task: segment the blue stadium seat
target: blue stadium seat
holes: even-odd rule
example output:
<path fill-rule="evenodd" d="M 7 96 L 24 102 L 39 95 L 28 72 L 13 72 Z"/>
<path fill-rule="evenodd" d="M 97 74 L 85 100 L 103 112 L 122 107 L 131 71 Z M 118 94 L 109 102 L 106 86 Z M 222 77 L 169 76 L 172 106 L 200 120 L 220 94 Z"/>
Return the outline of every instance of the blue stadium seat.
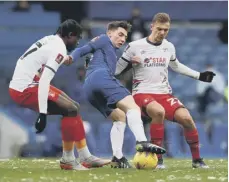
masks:
<path fill-rule="evenodd" d="M 91 28 L 92 37 L 95 37 L 100 35 L 101 34 L 105 34 L 106 33 L 106 29 L 104 28 Z"/>
<path fill-rule="evenodd" d="M 53 34 L 55 31 L 55 29 L 50 30 L 50 29 L 42 30 L 35 30 L 31 31 L 21 30 L 15 31 L 17 32 L 10 30 L 0 30 L 1 37 L 0 46 L 1 47 L 22 47 L 20 46 L 26 47 L 30 46 L 30 45 L 44 36 Z"/>
<path fill-rule="evenodd" d="M 213 129 L 213 144 L 212 144 L 216 150 L 217 151 L 215 151 L 217 155 L 223 157 L 227 156 L 228 144 L 228 125 L 227 123 L 223 124 L 216 124 L 215 122 Z"/>
<path fill-rule="evenodd" d="M 98 127 L 97 144 L 97 148 L 98 152 L 102 155 L 106 155 L 104 156 L 110 155 L 111 157 L 112 153 L 112 152 L 110 140 L 110 133 L 112 125 L 112 123 L 110 122 L 106 123 L 99 124 L 101 125 Z"/>
<path fill-rule="evenodd" d="M 28 12 L 24 13 L 18 12 L 1 12 L 0 15 L 0 22 L 1 26 L 15 27 L 22 28 L 30 27 L 34 28 L 49 27 L 58 27 L 58 26 L 60 22 L 60 16 L 58 13 L 50 12 L 52 13 L 34 12 Z"/>

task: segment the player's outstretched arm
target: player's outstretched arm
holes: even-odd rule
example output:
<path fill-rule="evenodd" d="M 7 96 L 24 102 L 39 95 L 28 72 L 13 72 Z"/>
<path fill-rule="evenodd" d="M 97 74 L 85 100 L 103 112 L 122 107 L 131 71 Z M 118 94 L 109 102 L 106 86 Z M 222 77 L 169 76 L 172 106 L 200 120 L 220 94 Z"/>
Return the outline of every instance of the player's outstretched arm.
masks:
<path fill-rule="evenodd" d="M 38 91 L 38 95 L 39 113 L 40 113 L 37 119 L 35 125 L 36 130 L 37 128 L 37 132 L 35 133 L 39 133 L 41 132 L 45 129 L 46 125 L 46 119 L 47 109 L 48 95 L 50 84 L 51 81 L 55 74 L 51 69 L 53 68 L 45 67 L 43 72 L 41 76 L 39 82 Z"/>
<path fill-rule="evenodd" d="M 46 118 L 48 106 L 48 97 L 50 85 L 50 83 L 54 76 L 56 72 L 60 65 L 64 62 L 64 58 L 63 54 L 59 53 L 60 52 L 56 52 L 52 54 L 44 67 L 43 73 L 42 73 L 39 81 L 38 92 L 38 97 L 39 113 L 40 113 L 35 124 L 35 128 L 37 129 L 37 133 L 39 133 L 41 132 L 45 129 L 46 125 Z"/>
<path fill-rule="evenodd" d="M 99 36 L 98 38 L 92 41 L 91 41 L 85 45 L 79 48 L 77 48 L 72 52 L 70 56 L 73 60 L 74 61 L 75 61 L 81 57 L 86 55 L 86 54 L 95 52 L 97 50 L 102 48 L 107 45 L 110 41 L 109 37 L 108 36 L 104 34 L 104 35 Z"/>
<path fill-rule="evenodd" d="M 210 71 L 203 72 L 201 73 L 194 70 L 188 67 L 181 63 L 176 59 L 171 61 L 170 61 L 169 65 L 173 71 L 177 72 L 179 73 L 193 78 L 204 82 L 210 82 L 212 81 L 214 76 L 215 76 L 215 73 L 214 73 Z"/>
<path fill-rule="evenodd" d="M 175 48 L 173 44 L 172 43 L 170 48 L 171 54 L 171 56 L 169 65 L 173 71 L 177 72 L 179 73 L 190 77 L 204 82 L 210 82 L 212 81 L 214 76 L 215 76 L 215 73 L 207 71 L 202 73 L 201 73 L 190 68 L 179 62 L 179 61 L 176 57 L 176 52 Z"/>

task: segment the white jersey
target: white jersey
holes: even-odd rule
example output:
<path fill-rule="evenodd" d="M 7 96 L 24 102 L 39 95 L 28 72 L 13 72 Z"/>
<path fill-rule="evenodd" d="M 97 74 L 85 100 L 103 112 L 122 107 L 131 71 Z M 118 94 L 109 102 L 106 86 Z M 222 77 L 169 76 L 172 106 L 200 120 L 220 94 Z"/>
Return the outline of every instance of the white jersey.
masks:
<path fill-rule="evenodd" d="M 165 39 L 163 41 L 160 45 L 155 45 L 149 42 L 147 38 L 145 38 L 132 42 L 128 45 L 122 56 L 118 62 L 117 65 L 116 73 L 120 71 L 118 67 L 122 65 L 126 64 L 131 61 L 132 56 L 138 56 L 142 59 L 140 64 L 132 64 L 133 68 L 133 88 L 132 90 L 133 94 L 140 93 L 164 94 L 172 93 L 172 90 L 169 84 L 168 77 L 168 68 L 170 61 L 176 60 L 175 48 L 174 45 Z"/>
<path fill-rule="evenodd" d="M 9 87 L 13 89 L 21 92 L 25 89 L 29 87 L 33 82 L 33 80 L 39 69 L 44 65 L 55 73 L 59 67 L 63 62 L 64 55 L 65 57 L 67 53 L 66 47 L 62 39 L 57 35 L 49 35 L 51 36 L 46 36 L 36 42 L 18 59 L 11 82 Z"/>

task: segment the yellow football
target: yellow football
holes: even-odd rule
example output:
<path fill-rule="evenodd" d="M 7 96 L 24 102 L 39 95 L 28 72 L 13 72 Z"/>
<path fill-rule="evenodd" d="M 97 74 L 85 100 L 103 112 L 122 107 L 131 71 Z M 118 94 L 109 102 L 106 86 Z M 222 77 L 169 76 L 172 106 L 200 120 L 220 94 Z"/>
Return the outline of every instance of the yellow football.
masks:
<path fill-rule="evenodd" d="M 136 168 L 139 169 L 155 169 L 157 165 L 158 159 L 156 154 L 155 153 L 145 152 L 137 152 L 134 157 L 133 162 Z"/>

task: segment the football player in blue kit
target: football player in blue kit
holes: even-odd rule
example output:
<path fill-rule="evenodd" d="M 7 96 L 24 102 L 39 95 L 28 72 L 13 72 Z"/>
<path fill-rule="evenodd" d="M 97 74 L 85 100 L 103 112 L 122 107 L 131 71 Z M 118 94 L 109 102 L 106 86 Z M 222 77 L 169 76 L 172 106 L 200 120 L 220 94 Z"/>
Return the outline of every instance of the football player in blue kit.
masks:
<path fill-rule="evenodd" d="M 128 32 L 130 31 L 131 25 L 124 21 L 115 21 L 109 23 L 107 27 L 107 32 L 95 38 L 84 46 L 76 49 L 70 55 L 64 59 L 69 59 L 69 61 L 76 61 L 81 57 L 89 53 L 93 53 L 93 55 L 88 66 L 86 74 L 85 82 L 83 87 L 88 101 L 106 117 L 117 118 L 122 115 L 127 118 L 127 122 L 136 139 L 136 150 L 140 152 L 144 151 L 158 154 L 162 154 L 166 152 L 164 148 L 155 145 L 148 141 L 146 137 L 144 132 L 143 123 L 141 119 L 141 113 L 140 109 L 135 102 L 131 94 L 114 76 L 117 61 L 116 50 L 120 48 L 126 41 Z M 116 162 L 119 168 L 128 168 L 128 162 L 123 156 L 119 159 L 114 156 L 111 162 Z M 118 141 L 122 144 L 124 141 Z M 123 159 L 123 161 L 119 160 Z"/>

